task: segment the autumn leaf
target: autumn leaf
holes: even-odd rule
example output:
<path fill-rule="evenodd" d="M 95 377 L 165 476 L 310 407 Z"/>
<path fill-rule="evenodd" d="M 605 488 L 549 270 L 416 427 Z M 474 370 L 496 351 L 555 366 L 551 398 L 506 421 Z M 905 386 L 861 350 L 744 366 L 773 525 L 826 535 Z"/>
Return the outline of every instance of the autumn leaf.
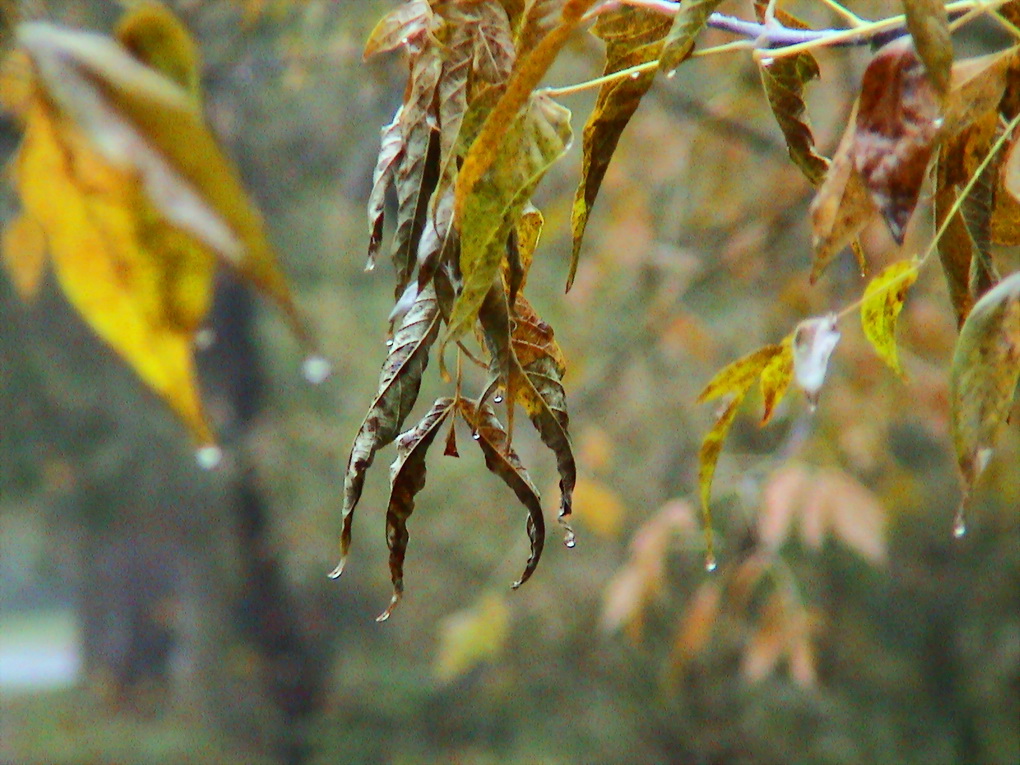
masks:
<path fill-rule="evenodd" d="M 904 260 L 889 265 L 873 278 L 866 287 L 860 308 L 862 326 L 864 333 L 879 355 L 896 374 L 902 376 L 896 347 L 895 332 L 898 317 L 903 307 L 908 290 L 916 280 L 918 275 L 918 266 L 914 260 Z"/>
<path fill-rule="evenodd" d="M 404 316 L 392 339 L 388 356 L 382 368 L 376 397 L 355 437 L 346 469 L 340 545 L 340 561 L 330 576 L 335 579 L 342 573 L 350 546 L 353 514 L 362 493 L 366 472 L 373 462 L 376 451 L 394 440 L 417 399 L 430 348 L 438 334 L 440 312 L 434 287 L 430 286 L 421 292 L 414 303 Z"/>
<path fill-rule="evenodd" d="M 764 408 L 761 424 L 763 426 L 769 422 L 778 404 L 784 396 L 793 376 L 793 361 L 792 336 L 784 339 L 781 345 L 782 350 L 771 357 L 760 373 L 760 385 Z"/>
<path fill-rule="evenodd" d="M 500 268 L 504 256 L 506 240 L 514 220 L 519 216 L 545 172 L 566 150 L 571 140 L 569 111 L 546 97 L 539 95 L 531 98 L 527 106 L 502 135 L 502 142 L 489 160 L 485 174 L 476 181 L 469 196 L 461 197 L 467 158 L 458 178 L 455 206 L 455 217 L 459 230 L 461 247 L 460 264 L 463 277 L 463 288 L 454 305 L 444 343 L 457 340 L 473 326 L 482 302 Z M 481 139 L 479 135 L 472 147 L 469 157 Z"/>
<path fill-rule="evenodd" d="M 923 63 L 929 80 L 940 95 L 945 96 L 949 90 L 952 66 L 954 57 L 948 13 L 942 0 L 903 0 L 903 4 L 908 28 L 919 58 Z"/>
<path fill-rule="evenodd" d="M 855 240 L 860 231 L 876 216 L 877 210 L 854 163 L 852 155 L 856 126 L 856 105 L 823 181 L 810 205 L 814 258 L 810 279 L 813 284 L 834 257 Z"/>
<path fill-rule="evenodd" d="M 702 652 L 708 644 L 718 619 L 722 598 L 722 591 L 717 581 L 709 579 L 701 583 L 692 597 L 681 619 L 675 634 L 670 659 L 671 668 L 676 672 L 682 672 L 692 659 Z"/>
<path fill-rule="evenodd" d="M 1010 275 L 989 291 L 977 302 L 962 326 L 952 361 L 951 384 L 951 404 L 953 437 L 963 488 L 965 507 L 976 482 L 992 455 L 997 436 L 1006 421 L 1020 377 L 1020 271 Z"/>
<path fill-rule="evenodd" d="M 608 539 L 614 539 L 618 537 L 622 528 L 625 512 L 624 504 L 617 492 L 600 481 L 592 478 L 578 478 L 573 495 L 576 508 L 575 516 L 579 518 L 586 528 L 589 528 L 599 536 Z"/>
<path fill-rule="evenodd" d="M 810 53 L 803 53 L 793 56 L 763 60 L 759 66 L 763 87 L 771 109 L 784 136 L 790 157 L 814 186 L 820 185 L 829 166 L 829 161 L 815 151 L 814 138 L 807 119 L 803 93 L 808 82 L 819 77 L 820 73 L 817 62 Z"/>
<path fill-rule="evenodd" d="M 373 270 L 383 236 L 386 193 L 394 181 L 395 171 L 403 158 L 404 148 L 402 117 L 403 106 L 401 106 L 390 123 L 381 129 L 381 147 L 373 173 L 373 183 L 368 202 L 369 240 L 366 270 Z"/>
<path fill-rule="evenodd" d="M 390 469 L 390 494 L 386 518 L 386 539 L 390 551 L 389 564 L 393 586 L 393 593 L 390 604 L 376 621 L 384 621 L 389 618 L 403 594 L 403 564 L 408 541 L 407 521 L 414 509 L 416 495 L 425 487 L 426 471 L 425 455 L 447 418 L 454 411 L 455 399 L 440 397 L 417 425 L 396 439 L 397 455 Z"/>
<path fill-rule="evenodd" d="M 475 403 L 462 398 L 459 402 L 459 411 L 473 431 L 473 438 L 482 450 L 487 468 L 511 488 L 528 512 L 526 527 L 531 545 L 530 555 L 520 578 L 511 586 L 516 590 L 529 579 L 537 566 L 544 546 L 545 528 L 540 497 L 515 451 L 511 447 L 505 431 L 489 407 L 478 408 Z"/>
<path fill-rule="evenodd" d="M 939 98 L 908 37 L 886 44 L 872 59 L 864 73 L 856 117 L 852 153 L 855 168 L 859 172 L 872 199 L 884 218 L 893 237 L 899 245 L 903 243 L 906 226 L 914 210 L 929 161 L 936 144 L 943 116 Z"/>
<path fill-rule="evenodd" d="M 46 262 L 46 246 L 45 233 L 39 222 L 23 213 L 4 227 L 0 241 L 0 258 L 19 296 L 25 300 L 31 300 L 37 295 L 44 273 Z"/>
<path fill-rule="evenodd" d="M 715 470 L 722 447 L 739 407 L 747 393 L 774 359 L 788 352 L 784 344 L 776 344 L 763 347 L 727 365 L 714 376 L 700 393 L 697 401 L 701 403 L 727 396 L 731 397 L 726 406 L 718 416 L 713 426 L 704 437 L 699 452 L 699 465 L 698 480 L 706 538 L 707 565 L 714 567 L 712 547 L 710 499 Z"/>
<path fill-rule="evenodd" d="M 437 678 L 443 682 L 451 682 L 477 666 L 498 656 L 506 640 L 509 629 L 509 613 L 503 597 L 495 593 L 485 593 L 475 604 L 444 619 L 440 627 L 440 641 L 434 670 Z"/>
<path fill-rule="evenodd" d="M 507 13 L 497 0 L 483 0 L 472 5 L 468 5 L 463 10 L 472 14 L 474 45 L 472 72 L 483 81 L 493 84 L 503 83 L 508 79 L 517 55 L 514 45 L 513 34 Z"/>
<path fill-rule="evenodd" d="M 427 0 L 408 0 L 384 16 L 377 24 L 370 34 L 364 49 L 363 58 L 367 59 L 379 53 L 390 51 L 405 45 L 426 33 L 432 24 L 433 15 Z"/>
<path fill-rule="evenodd" d="M 571 215 L 572 252 L 566 287 L 569 292 L 575 276 L 583 237 L 590 213 L 621 135 L 654 81 L 654 70 L 605 83 L 600 89 L 594 106 L 583 131 L 583 151 L 581 177 L 575 196 Z M 633 8 L 623 8 L 614 12 L 601 15 L 591 31 L 607 43 L 604 74 L 609 74 L 658 59 L 662 49 L 662 40 L 671 25 L 669 19 L 657 13 Z"/>
<path fill-rule="evenodd" d="M 669 75 L 693 52 L 695 40 L 705 27 L 711 14 L 722 0 L 684 0 L 674 18 L 673 23 L 666 37 L 660 60 L 660 70 Z"/>

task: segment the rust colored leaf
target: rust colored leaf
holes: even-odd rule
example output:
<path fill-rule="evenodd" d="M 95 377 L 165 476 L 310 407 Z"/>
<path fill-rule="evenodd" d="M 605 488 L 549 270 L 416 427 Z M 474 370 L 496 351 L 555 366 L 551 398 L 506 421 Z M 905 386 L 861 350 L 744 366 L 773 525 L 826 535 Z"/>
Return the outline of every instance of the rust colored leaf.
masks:
<path fill-rule="evenodd" d="M 855 168 L 851 153 L 853 149 L 857 109 L 856 104 L 846 129 L 824 179 L 810 206 L 814 260 L 810 279 L 813 284 L 836 255 L 852 242 L 877 213 L 859 172 Z"/>
<path fill-rule="evenodd" d="M 41 225 L 28 215 L 22 214 L 10 222 L 4 227 L 0 241 L 0 258 L 19 296 L 24 300 L 31 300 L 36 296 L 43 277 L 46 260 L 46 246 L 45 233 Z"/>
<path fill-rule="evenodd" d="M 474 74 L 486 82 L 496 84 L 504 83 L 509 76 L 516 58 L 512 29 L 506 12 L 497 0 L 482 0 L 473 6 L 468 6 L 475 16 L 474 29 L 475 42 L 472 67 Z"/>
<path fill-rule="evenodd" d="M 955 136 L 976 121 L 983 119 L 990 112 L 997 112 L 1004 96 L 1008 77 L 1017 61 L 1020 45 L 1004 51 L 958 61 L 952 67 L 950 90 L 946 101 L 944 131 L 947 136 Z"/>
<path fill-rule="evenodd" d="M 531 544 L 531 552 L 521 577 L 511 586 L 516 590 L 531 577 L 540 559 L 544 545 L 545 529 L 540 497 L 515 451 L 511 447 L 505 431 L 489 407 L 478 409 L 474 403 L 462 398 L 459 403 L 460 413 L 473 431 L 473 437 L 479 445 L 484 455 L 487 468 L 505 482 L 514 492 L 528 512 L 527 531 Z"/>
<path fill-rule="evenodd" d="M 942 0 L 903 0 L 907 26 L 918 55 L 924 66 L 928 77 L 937 92 L 942 96 L 946 95 L 950 86 L 951 70 L 954 58 L 948 13 Z"/>
<path fill-rule="evenodd" d="M 654 81 L 654 70 L 604 84 L 600 89 L 594 106 L 583 131 L 583 149 L 581 179 L 574 198 L 571 221 L 573 244 L 566 289 L 570 290 L 575 276 L 583 237 L 590 213 L 621 135 Z M 658 59 L 662 49 L 662 40 L 671 25 L 669 19 L 660 14 L 633 8 L 623 8 L 617 11 L 600 16 L 592 31 L 607 42 L 604 74 L 609 74 Z"/>
<path fill-rule="evenodd" d="M 1020 377 L 1020 272 L 1010 275 L 989 291 L 977 302 L 961 328 L 952 363 L 951 390 L 952 429 L 959 468 L 962 479 L 965 506 L 977 480 L 990 459 L 999 433 L 1006 421 Z"/>
<path fill-rule="evenodd" d="M 882 214 L 896 243 L 903 244 L 906 226 L 916 205 L 921 185 L 942 124 L 942 110 L 937 92 L 929 80 L 909 38 L 902 38 L 886 45 L 875 55 L 864 74 L 858 106 L 852 152 L 855 167 L 860 174 L 872 199 Z"/>
<path fill-rule="evenodd" d="M 417 399 L 423 373 L 428 363 L 429 349 L 437 337 L 440 313 L 435 290 L 431 285 L 420 294 L 405 316 L 394 334 L 388 356 L 382 368 L 376 397 L 355 437 L 346 469 L 339 563 L 329 576 L 336 578 L 342 573 L 350 546 L 353 514 L 362 493 L 366 472 L 373 462 L 376 451 L 394 440 Z"/>
<path fill-rule="evenodd" d="M 806 114 L 806 108 L 803 96 L 805 86 L 812 80 L 820 76 L 817 60 L 809 53 L 802 53 L 794 56 L 771 59 L 769 63 L 761 62 L 760 73 L 767 100 L 784 136 L 790 157 L 814 186 L 820 185 L 829 166 L 829 161 L 815 151 L 814 139 Z"/>
<path fill-rule="evenodd" d="M 427 452 L 447 418 L 455 409 L 455 400 L 451 398 L 441 398 L 436 400 L 428 412 L 414 428 L 400 435 L 396 440 L 396 458 L 390 468 L 390 493 L 386 518 L 386 537 L 389 550 L 389 564 L 393 588 L 393 593 L 390 604 L 376 621 L 384 621 L 389 618 L 403 594 L 403 565 L 409 536 L 407 531 L 406 524 L 415 507 L 415 497 L 425 486 L 427 472 L 425 458 Z"/>
<path fill-rule="evenodd" d="M 370 34 L 362 56 L 367 59 L 379 53 L 390 51 L 405 45 L 425 34 L 432 24 L 433 15 L 428 0 L 409 0 L 385 15 L 377 24 Z"/>
<path fill-rule="evenodd" d="M 899 363 L 895 338 L 895 333 L 898 317 L 903 307 L 908 290 L 918 277 L 917 263 L 911 259 L 893 263 L 884 269 L 868 283 L 860 306 L 861 320 L 864 333 L 878 354 L 895 373 L 902 377 L 902 371 Z"/>
<path fill-rule="evenodd" d="M 377 255 L 382 243 L 386 192 L 393 183 L 396 168 L 402 160 L 404 151 L 403 131 L 401 121 L 403 107 L 399 107 L 392 121 L 381 129 L 381 146 L 376 165 L 373 172 L 373 185 L 368 201 L 369 241 L 366 271 L 374 268 Z"/>
<path fill-rule="evenodd" d="M 715 627 L 720 611 L 722 591 L 716 580 L 706 580 L 699 585 L 680 621 L 674 638 L 670 661 L 673 671 L 682 672 L 689 662 L 702 652 L 707 645 Z"/>
<path fill-rule="evenodd" d="M 660 70 L 669 75 L 688 57 L 693 50 L 696 38 L 704 29 L 711 14 L 720 4 L 721 0 L 686 0 L 680 6 L 667 35 L 660 59 Z"/>

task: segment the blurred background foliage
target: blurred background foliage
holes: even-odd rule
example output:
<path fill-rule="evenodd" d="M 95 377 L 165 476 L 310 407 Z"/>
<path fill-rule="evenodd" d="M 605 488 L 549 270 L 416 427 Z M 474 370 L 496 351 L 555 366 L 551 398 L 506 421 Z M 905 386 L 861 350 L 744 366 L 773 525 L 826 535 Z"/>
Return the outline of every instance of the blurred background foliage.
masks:
<path fill-rule="evenodd" d="M 816 415 L 793 396 L 763 430 L 751 405 L 738 419 L 715 480 L 720 570 L 704 572 L 700 529 L 691 505 L 698 445 L 713 413 L 692 404 L 704 382 L 723 364 L 787 333 L 798 320 L 849 303 L 864 286 L 848 255 L 809 288 L 808 185 L 788 160 L 750 58 L 696 60 L 652 90 L 622 142 L 597 202 L 574 290 L 563 298 L 577 148 L 549 174 L 538 197 L 548 223 L 528 288 L 539 312 L 554 326 L 571 366 L 566 379 L 579 471 L 576 550 L 551 544 L 535 577 L 517 593 L 508 589 L 528 551 L 521 509 L 476 457 L 435 458 L 411 528 L 406 601 L 386 626 L 373 622 L 389 593 L 384 534 L 385 470 L 372 473 L 355 529 L 355 552 L 341 581 L 331 583 L 346 451 L 375 389 L 390 303 L 388 276 L 363 272 L 366 200 L 381 127 L 401 100 L 404 74 L 399 54 L 362 63 L 360 47 L 377 18 L 394 4 L 383 0 L 180 0 L 171 3 L 201 42 L 209 119 L 259 201 L 298 297 L 336 368 L 326 385 L 310 388 L 299 374 L 300 355 L 279 314 L 224 279 L 213 321 L 215 341 L 202 355 L 204 391 L 228 450 L 227 466 L 213 474 L 197 470 L 180 427 L 72 314 L 51 282 L 32 306 L 19 303 L 8 280 L 0 280 L 0 760 L 17 763 L 610 763 L 1017 763 L 1020 748 L 1020 408 L 982 482 L 968 536 L 955 541 L 950 533 L 958 492 L 948 429 L 947 368 L 956 328 L 941 275 L 928 268 L 911 292 L 900 325 L 906 382 L 891 376 L 855 327 L 846 329 Z M 808 88 L 808 101 L 820 146 L 831 150 L 843 128 L 867 52 L 824 53 L 821 84 Z M 111 0 L 31 0 L 23 14 L 106 31 L 121 11 Z M 558 85 L 588 79 L 601 69 L 599 42 L 579 35 L 548 79 Z M 552 461 L 522 427 L 516 444 L 549 499 L 556 496 Z M 902 256 L 877 226 L 864 239 L 876 267 Z M 1002 43 L 989 26 L 957 41 L 972 54 Z M 17 125 L 1 121 L 0 154 L 5 162 L 16 148 Z M 919 214 L 905 248 L 926 245 L 932 222 Z M 568 96 L 578 132 L 593 96 Z M 803 12 L 816 25 L 836 23 L 819 3 Z M 446 389 L 431 370 L 422 401 Z M 853 7 L 865 17 L 891 12 L 885 3 Z M 1017 252 L 1003 252 L 1003 271 L 1020 267 Z M 0 209 L 7 219 L 16 205 L 6 189 Z"/>

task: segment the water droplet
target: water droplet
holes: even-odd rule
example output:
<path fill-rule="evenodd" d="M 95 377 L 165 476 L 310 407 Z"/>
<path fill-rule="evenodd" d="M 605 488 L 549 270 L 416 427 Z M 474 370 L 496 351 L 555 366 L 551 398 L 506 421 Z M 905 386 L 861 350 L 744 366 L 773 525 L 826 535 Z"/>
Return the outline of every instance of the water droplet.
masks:
<path fill-rule="evenodd" d="M 214 469 L 220 465 L 222 461 L 223 455 L 222 449 L 218 446 L 214 445 L 206 445 L 197 449 L 195 455 L 198 466 L 205 470 L 210 470 Z"/>
<path fill-rule="evenodd" d="M 639 78 L 640 74 L 639 72 L 634 72 L 629 75 L 630 80 L 635 80 Z"/>
<path fill-rule="evenodd" d="M 332 369 L 330 362 L 322 356 L 317 355 L 313 355 L 306 358 L 302 363 L 302 373 L 305 379 L 310 383 L 314 385 L 318 385 L 324 382 L 331 373 Z"/>
<path fill-rule="evenodd" d="M 476 432 L 472 433 L 472 439 L 478 441 L 476 440 L 480 440 L 480 434 L 479 432 Z"/>
<path fill-rule="evenodd" d="M 387 348 L 391 348 L 394 344 L 394 339 L 390 338 L 386 340 L 385 344 Z"/>
<path fill-rule="evenodd" d="M 959 539 L 965 536 L 967 532 L 967 528 L 964 507 L 961 505 L 956 514 L 953 526 L 953 536 L 958 539 Z"/>
<path fill-rule="evenodd" d="M 676 75 L 676 69 L 668 71 L 665 75 L 667 79 L 673 79 Z"/>
<path fill-rule="evenodd" d="M 567 548 L 572 549 L 576 546 L 576 536 L 573 530 L 568 527 L 565 531 L 564 536 L 564 544 Z"/>
<path fill-rule="evenodd" d="M 760 62 L 763 67 L 770 67 L 774 64 L 774 59 L 770 57 L 765 57 L 767 58 L 762 58 Z"/>
<path fill-rule="evenodd" d="M 194 344 L 197 350 L 202 351 L 209 349 L 216 342 L 216 334 L 214 330 L 210 328 L 203 328 L 197 331 L 194 338 Z"/>
<path fill-rule="evenodd" d="M 407 45 L 409 42 L 409 38 L 404 36 L 401 40 L 401 45 Z"/>
<path fill-rule="evenodd" d="M 717 567 L 717 562 L 713 553 L 707 553 L 705 559 L 705 570 L 710 573 L 715 571 Z"/>
<path fill-rule="evenodd" d="M 343 572 L 346 561 L 346 559 L 342 558 L 336 567 L 328 574 L 328 578 L 332 579 L 336 579 L 340 577 Z"/>
<path fill-rule="evenodd" d="M 504 398 L 502 395 L 495 395 L 493 399 L 494 403 L 499 404 L 503 402 Z"/>
<path fill-rule="evenodd" d="M 944 122 L 944 118 L 939 117 L 932 120 L 932 125 L 935 129 L 939 129 L 943 126 Z"/>

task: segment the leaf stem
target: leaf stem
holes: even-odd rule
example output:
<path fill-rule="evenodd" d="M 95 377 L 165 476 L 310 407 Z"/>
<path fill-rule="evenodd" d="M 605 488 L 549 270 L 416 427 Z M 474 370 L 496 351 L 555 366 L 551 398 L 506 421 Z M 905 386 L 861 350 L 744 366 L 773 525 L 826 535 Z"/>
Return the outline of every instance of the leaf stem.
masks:
<path fill-rule="evenodd" d="M 964 202 L 993 158 L 1003 149 L 1020 122 L 1020 114 L 1017 114 L 1007 125 L 1002 133 L 976 168 L 966 184 L 960 192 L 937 230 L 924 255 L 917 260 L 917 269 L 922 268 L 936 251 L 941 240 L 953 219 L 959 212 Z M 911 275 L 908 271 L 898 277 L 892 279 L 882 287 L 872 292 L 868 299 L 881 295 L 897 287 Z M 837 318 L 841 319 L 848 315 L 857 311 L 864 302 L 863 296 L 837 313 Z"/>
<path fill-rule="evenodd" d="M 866 26 L 870 22 L 855 14 L 847 8 L 834 0 L 818 0 L 820 2 L 845 20 L 854 28 L 858 28 Z"/>

